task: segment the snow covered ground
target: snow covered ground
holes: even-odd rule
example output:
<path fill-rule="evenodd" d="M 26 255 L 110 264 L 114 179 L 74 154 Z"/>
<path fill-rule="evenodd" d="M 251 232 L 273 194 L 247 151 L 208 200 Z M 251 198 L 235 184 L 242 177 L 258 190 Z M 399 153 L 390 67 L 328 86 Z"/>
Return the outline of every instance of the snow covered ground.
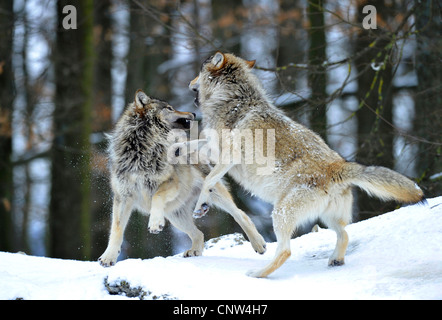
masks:
<path fill-rule="evenodd" d="M 261 299 L 265 300 L 280 299 L 442 299 L 442 197 L 428 199 L 428 206 L 420 205 L 408 206 L 387 214 L 347 226 L 350 240 L 345 265 L 341 267 L 327 267 L 327 261 L 335 246 L 335 232 L 323 229 L 292 240 L 292 255 L 288 261 L 267 279 L 256 279 L 246 276 L 247 271 L 264 265 L 273 257 L 277 243 L 269 243 L 267 252 L 261 256 L 254 252 L 249 242 L 244 240 L 238 233 L 207 241 L 203 257 L 183 258 L 178 255 L 165 258 L 161 257 L 146 260 L 130 259 L 118 262 L 113 268 L 103 268 L 96 262 L 89 262 L 55 259 L 0 252 L 0 299 L 131 299 L 126 294 L 147 299 L 187 299 L 210 300 Z M 108 291 L 121 292 L 112 296 Z"/>

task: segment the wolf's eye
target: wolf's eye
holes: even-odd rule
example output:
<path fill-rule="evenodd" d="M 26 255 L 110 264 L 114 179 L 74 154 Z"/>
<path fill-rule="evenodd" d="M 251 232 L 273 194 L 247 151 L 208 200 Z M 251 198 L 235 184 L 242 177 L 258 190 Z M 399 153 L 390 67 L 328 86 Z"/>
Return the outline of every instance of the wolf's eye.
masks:
<path fill-rule="evenodd" d="M 166 107 L 167 110 L 172 112 L 175 110 L 171 107 L 170 106 Z"/>

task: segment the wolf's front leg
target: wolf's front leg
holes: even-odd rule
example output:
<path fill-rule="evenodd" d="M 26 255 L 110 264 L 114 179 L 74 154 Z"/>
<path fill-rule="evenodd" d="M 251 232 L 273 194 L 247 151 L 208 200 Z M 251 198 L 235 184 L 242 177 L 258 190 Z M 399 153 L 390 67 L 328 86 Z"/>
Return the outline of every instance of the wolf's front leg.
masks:
<path fill-rule="evenodd" d="M 112 266 L 116 263 L 121 247 L 123 240 L 124 233 L 126 226 L 131 214 L 133 204 L 133 200 L 131 198 L 127 198 L 123 201 L 121 201 L 119 196 L 115 196 L 113 202 L 112 223 L 110 235 L 108 244 L 107 248 L 104 253 L 100 256 L 99 261 L 102 266 L 107 267 Z"/>
<path fill-rule="evenodd" d="M 161 209 L 159 210 L 157 204 L 154 204 L 154 200 L 155 196 L 151 190 L 146 189 L 140 191 L 142 199 L 142 203 L 138 203 L 142 208 L 143 214 L 149 215 L 149 220 L 148 229 L 150 233 L 156 234 L 160 232 L 163 228 L 165 224 L 164 218 Z"/>
<path fill-rule="evenodd" d="M 209 208 L 209 202 L 210 194 L 213 190 L 214 187 L 228 171 L 232 168 L 233 164 L 229 163 L 230 164 L 217 164 L 205 179 L 201 191 L 200 195 L 194 210 L 194 217 L 197 218 L 204 216 L 208 212 Z"/>
<path fill-rule="evenodd" d="M 150 233 L 157 234 L 162 231 L 165 225 L 165 212 L 166 206 L 168 202 L 174 200 L 179 194 L 179 182 L 175 173 L 168 181 L 161 184 L 157 191 L 152 198 L 152 204 L 151 208 L 148 228 Z"/>
<path fill-rule="evenodd" d="M 201 191 L 199 198 L 195 207 L 193 217 L 196 218 L 200 218 L 204 216 L 208 212 L 209 208 L 209 194 L 211 191 L 211 189 L 207 190 L 207 188 L 203 188 Z"/>
<path fill-rule="evenodd" d="M 154 200 L 152 203 L 152 207 L 149 219 L 148 229 L 150 233 L 155 234 L 156 234 L 160 233 L 163 229 L 165 225 L 164 211 L 164 207 L 161 203 L 157 204 L 156 205 Z"/>

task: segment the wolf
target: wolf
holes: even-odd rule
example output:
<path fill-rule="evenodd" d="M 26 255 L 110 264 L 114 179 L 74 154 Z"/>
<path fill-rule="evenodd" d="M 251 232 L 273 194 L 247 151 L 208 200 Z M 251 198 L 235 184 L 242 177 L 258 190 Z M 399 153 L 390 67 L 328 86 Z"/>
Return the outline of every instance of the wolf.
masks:
<path fill-rule="evenodd" d="M 174 150 L 167 150 L 175 145 L 169 137 L 172 129 L 190 130 L 195 114 L 177 111 L 166 102 L 148 96 L 139 89 L 135 94 L 134 102 L 129 104 L 110 135 L 108 149 L 111 187 L 113 194 L 112 224 L 107 248 L 98 261 L 104 266 L 111 266 L 115 264 L 118 257 L 123 239 L 124 231 L 132 211 L 136 209 L 143 214 L 150 215 L 148 228 L 151 233 L 159 233 L 165 225 L 165 218 L 191 238 L 193 246 L 184 253 L 184 257 L 198 256 L 202 254 L 204 243 L 203 233 L 195 226 L 192 211 L 198 197 L 203 182 L 210 169 L 205 165 L 173 164 L 168 159 L 168 152 L 174 154 Z M 210 202 L 232 215 L 248 236 L 254 249 L 261 254 L 265 252 L 266 243 L 248 216 L 236 206 L 225 184 L 220 180 L 211 190 Z"/>
<path fill-rule="evenodd" d="M 273 260 L 262 269 L 247 273 L 254 277 L 266 277 L 280 267 L 291 256 L 290 239 L 297 226 L 309 220 L 319 219 L 337 234 L 336 247 L 328 262 L 329 266 L 339 266 L 344 264 L 344 257 L 348 243 L 348 236 L 344 227 L 351 222 L 352 212 L 352 187 L 359 187 L 370 195 L 385 200 L 395 200 L 402 203 L 416 203 L 424 200 L 423 192 L 413 181 L 387 168 L 378 166 L 366 166 L 345 160 L 328 146 L 319 135 L 288 117 L 272 103 L 259 81 L 252 71 L 255 61 L 249 61 L 228 53 L 216 52 L 203 63 L 198 76 L 190 82 L 189 88 L 196 92 L 195 104 L 201 108 L 203 127 L 220 131 L 231 130 L 275 130 L 274 149 L 275 160 L 273 169 L 267 174 L 259 174 L 256 170 L 259 164 L 223 162 L 217 163 L 205 180 L 194 212 L 199 214 L 206 210 L 210 189 L 227 173 L 245 189 L 273 205 L 272 218 L 273 226 L 277 241 L 277 249 Z M 225 148 L 226 146 L 212 145 L 211 148 Z M 239 145 L 240 151 L 244 152 L 244 145 Z"/>

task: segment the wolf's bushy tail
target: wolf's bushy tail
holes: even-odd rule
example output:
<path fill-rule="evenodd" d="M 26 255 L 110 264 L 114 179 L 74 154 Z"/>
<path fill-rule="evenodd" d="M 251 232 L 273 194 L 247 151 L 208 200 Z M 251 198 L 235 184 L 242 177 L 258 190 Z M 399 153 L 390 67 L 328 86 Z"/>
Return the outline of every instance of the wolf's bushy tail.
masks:
<path fill-rule="evenodd" d="M 383 200 L 395 200 L 402 203 L 416 203 L 424 200 L 424 196 L 423 192 L 415 182 L 396 172 L 387 168 L 378 166 L 365 166 L 352 162 L 347 162 L 343 168 L 342 175 L 343 180 L 360 188 L 369 194 L 369 195 L 377 197 Z"/>

